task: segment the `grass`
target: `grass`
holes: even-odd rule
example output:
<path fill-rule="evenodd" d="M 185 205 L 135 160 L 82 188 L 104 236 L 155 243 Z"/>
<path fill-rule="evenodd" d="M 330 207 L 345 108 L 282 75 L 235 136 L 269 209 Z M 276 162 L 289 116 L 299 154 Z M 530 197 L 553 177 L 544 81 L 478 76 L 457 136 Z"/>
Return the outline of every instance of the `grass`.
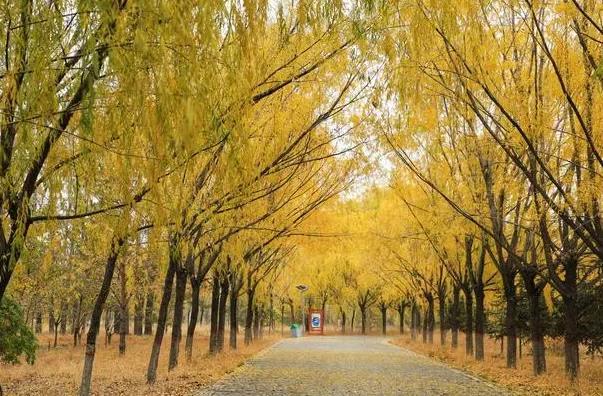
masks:
<path fill-rule="evenodd" d="M 241 346 L 235 351 L 229 351 L 227 346 L 225 352 L 213 357 L 208 354 L 208 339 L 206 331 L 197 332 L 201 333 L 195 336 L 193 358 L 187 363 L 184 353 L 184 340 L 181 345 L 180 365 L 174 370 L 167 373 L 167 359 L 169 351 L 170 332 L 164 337 L 157 380 L 153 386 L 145 385 L 145 375 L 153 339 L 151 336 L 128 336 L 126 354 L 119 357 L 118 346 L 119 336 L 114 334 L 111 346 L 104 347 L 104 332 L 99 338 L 93 372 L 92 389 L 94 395 L 176 395 L 189 394 L 202 387 L 213 383 L 242 364 L 250 357 L 278 340 L 278 336 L 267 336 L 247 347 L 243 346 L 242 337 L 239 337 Z M 83 365 L 84 346 L 73 347 L 71 336 L 61 336 L 57 348 L 49 347 L 52 337 L 49 333 L 38 336 L 40 347 L 35 364 L 31 366 L 26 364 L 14 365 L 0 365 L 0 379 L 5 395 L 30 395 L 59 396 L 77 394 Z"/>
<path fill-rule="evenodd" d="M 409 334 L 393 339 L 392 343 L 438 360 L 469 373 L 501 385 L 521 395 L 578 395 L 582 396 L 603 395 L 603 359 L 581 356 L 580 380 L 573 384 L 565 377 L 562 350 L 562 343 L 547 341 L 547 373 L 536 378 L 532 373 L 532 358 L 529 345 L 524 345 L 522 357 L 518 358 L 517 369 L 507 369 L 505 355 L 500 353 L 500 342 L 496 342 L 492 339 L 486 337 L 485 344 L 486 357 L 483 362 L 476 361 L 473 357 L 465 355 L 464 334 L 459 334 L 459 345 L 457 349 L 450 348 L 450 333 L 447 338 L 448 345 L 443 347 L 439 345 L 439 332 L 434 333 L 434 344 L 424 344 L 419 337 L 416 341 L 412 341 Z"/>

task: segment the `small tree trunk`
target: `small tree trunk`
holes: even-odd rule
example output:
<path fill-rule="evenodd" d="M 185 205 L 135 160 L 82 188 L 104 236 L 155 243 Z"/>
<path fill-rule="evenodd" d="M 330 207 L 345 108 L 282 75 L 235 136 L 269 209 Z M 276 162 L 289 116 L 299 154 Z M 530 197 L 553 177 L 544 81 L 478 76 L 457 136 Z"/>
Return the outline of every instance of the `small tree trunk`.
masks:
<path fill-rule="evenodd" d="M 41 311 L 37 311 L 36 313 L 35 320 L 35 332 L 36 334 L 40 334 L 42 331 L 42 315 Z"/>
<path fill-rule="evenodd" d="M 66 303 L 62 303 L 61 306 L 61 320 L 60 329 L 61 335 L 65 335 L 67 331 L 67 323 L 68 311 L 68 307 Z"/>
<path fill-rule="evenodd" d="M 362 328 L 361 326 L 362 331 L 362 335 L 366 335 L 366 307 L 364 306 L 360 306 L 361 316 L 361 322 Z"/>
<path fill-rule="evenodd" d="M 442 346 L 446 345 L 446 336 L 447 330 L 446 315 L 446 311 L 445 296 L 443 296 L 439 298 L 439 302 L 438 306 L 439 310 L 438 315 L 439 313 L 439 319 L 440 325 L 439 323 L 440 335 L 440 343 Z"/>
<path fill-rule="evenodd" d="M 191 308 L 190 319 L 188 324 L 186 341 L 185 346 L 185 352 L 187 361 L 191 361 L 192 355 L 193 344 L 195 329 L 196 329 L 199 312 L 199 301 L 200 295 L 201 283 L 196 280 L 191 282 Z"/>
<path fill-rule="evenodd" d="M 577 300 L 575 295 L 562 295 L 565 313 L 565 330 L 564 339 L 565 367 L 566 373 L 569 379 L 573 381 L 579 376 L 579 337 Z"/>
<path fill-rule="evenodd" d="M 387 307 L 382 305 L 380 308 L 381 312 L 382 320 L 382 335 L 384 335 L 384 337 L 387 333 Z"/>
<path fill-rule="evenodd" d="M 245 330 L 244 339 L 245 345 L 249 345 L 252 341 L 253 314 L 254 296 L 255 289 L 248 287 L 247 292 L 247 302 L 245 324 Z"/>
<path fill-rule="evenodd" d="M 218 352 L 218 323 L 219 317 L 220 293 L 220 284 L 219 279 L 217 274 L 214 274 L 212 288 L 212 296 L 210 318 L 210 328 L 209 349 L 210 353 L 214 354 Z"/>
<path fill-rule="evenodd" d="M 402 336 L 403 335 L 405 331 L 404 326 L 405 314 L 406 304 L 402 304 L 402 303 L 398 305 L 399 323 L 399 332 Z"/>
<path fill-rule="evenodd" d="M 188 276 L 188 272 L 185 267 L 180 266 L 176 271 L 176 282 L 173 321 L 169 359 L 168 366 L 168 370 L 174 369 L 178 364 L 180 340 L 181 342 L 182 325 L 184 310 L 184 301 Z"/>
<path fill-rule="evenodd" d="M 342 324 L 341 333 L 344 334 L 346 333 L 346 313 L 345 311 L 341 306 L 340 309 L 342 320 Z"/>
<path fill-rule="evenodd" d="M 460 315 L 460 289 L 456 284 L 453 288 L 453 299 L 451 309 L 450 319 L 451 331 L 451 342 L 452 348 L 456 349 L 458 346 L 459 319 Z"/>
<path fill-rule="evenodd" d="M 119 354 L 124 356 L 126 349 L 126 339 L 128 322 L 126 320 L 126 313 L 127 307 L 121 306 L 120 305 L 119 316 Z"/>
<path fill-rule="evenodd" d="M 87 336 L 83 372 L 79 392 L 79 396 L 89 396 L 91 388 L 91 379 L 96 347 L 96 341 L 100 326 L 100 323 L 104 305 L 109 294 L 111 285 L 115 270 L 115 266 L 120 250 L 126 240 L 114 237 L 111 245 L 111 249 L 108 256 L 105 268 L 103 279 L 99 293 L 96 298 L 91 317 L 91 321 Z"/>
<path fill-rule="evenodd" d="M 224 344 L 225 331 L 226 311 L 226 305 L 228 296 L 229 288 L 229 281 L 227 276 L 223 276 L 220 286 L 221 290 L 220 291 L 219 314 L 217 334 L 217 351 L 219 352 L 223 350 Z"/>
<path fill-rule="evenodd" d="M 53 347 L 55 348 L 57 347 L 58 337 L 58 331 L 59 323 L 55 321 L 54 324 L 54 328 L 53 330 L 54 334 L 54 338 Z"/>
<path fill-rule="evenodd" d="M 229 345 L 231 349 L 236 350 L 237 348 L 238 322 L 238 315 L 237 317 L 238 309 L 238 291 L 232 287 L 230 297 L 230 330 Z M 281 316 L 284 311 L 284 304 L 281 307 Z M 283 327 L 280 332 L 284 333 Z M 282 321 L 282 315 L 280 320 Z M 282 322 L 281 326 L 282 328 Z"/>
<path fill-rule="evenodd" d="M 416 335 L 417 325 L 417 308 L 415 303 L 413 302 L 411 309 L 411 338 L 412 340 L 416 340 L 417 334 Z"/>
<path fill-rule="evenodd" d="M 433 345 L 433 340 L 435 324 L 435 313 L 434 300 L 432 296 L 430 294 L 430 298 L 428 300 L 428 342 Z"/>
<path fill-rule="evenodd" d="M 260 311 L 261 313 L 260 307 L 256 304 L 254 308 L 253 332 L 253 339 L 254 341 L 259 339 L 260 327 Z"/>
<path fill-rule="evenodd" d="M 139 336 L 143 334 L 144 309 L 144 298 L 139 292 L 136 296 L 136 300 L 134 306 L 134 334 Z"/>
<path fill-rule="evenodd" d="M 170 257 L 162 294 L 158 315 L 157 324 L 153 345 L 150 357 L 149 365 L 147 371 L 147 383 L 152 384 L 155 382 L 158 363 L 161 346 L 166 327 L 168 311 L 170 301 L 172 292 L 177 263 L 176 253 L 170 249 Z"/>
<path fill-rule="evenodd" d="M 154 299 L 155 297 L 153 292 L 150 289 L 147 293 L 145 309 L 144 326 L 144 335 L 153 335 L 152 327 L 153 323 L 154 305 Z"/>
<path fill-rule="evenodd" d="M 270 292 L 269 299 L 269 328 L 269 334 L 271 334 L 274 330 L 274 307 L 273 296 L 272 292 Z"/>
<path fill-rule="evenodd" d="M 506 362 L 507 368 L 516 368 L 517 356 L 517 343 L 516 314 L 516 310 L 517 304 L 514 285 L 505 288 L 505 298 L 506 302 L 505 319 L 505 332 L 507 339 L 507 355 Z"/>
<path fill-rule="evenodd" d="M 475 313 L 475 356 L 476 360 L 480 361 L 484 361 L 484 343 L 485 321 L 484 301 L 485 295 L 484 291 L 482 287 L 475 287 L 475 300 L 476 304 Z"/>
<path fill-rule="evenodd" d="M 465 329 L 466 351 L 466 355 L 473 355 L 474 351 L 473 344 L 473 296 L 471 290 L 467 289 L 468 290 L 464 290 L 465 300 L 465 308 L 466 314 Z"/>
<path fill-rule="evenodd" d="M 351 334 L 355 333 L 354 332 L 354 325 L 356 313 L 356 311 L 354 307 L 353 309 L 351 318 L 350 329 Z"/>
<path fill-rule="evenodd" d="M 427 337 L 429 317 L 428 308 L 427 306 L 425 309 L 423 324 L 422 327 L 422 341 L 423 343 L 427 343 Z"/>

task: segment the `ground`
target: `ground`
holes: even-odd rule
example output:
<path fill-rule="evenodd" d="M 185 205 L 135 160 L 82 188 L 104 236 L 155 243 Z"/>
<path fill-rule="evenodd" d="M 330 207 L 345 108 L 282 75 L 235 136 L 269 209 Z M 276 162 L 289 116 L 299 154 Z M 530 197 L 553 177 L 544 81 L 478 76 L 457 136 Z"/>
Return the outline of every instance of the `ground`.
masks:
<path fill-rule="evenodd" d="M 117 395 L 137 396 L 158 395 L 189 395 L 197 389 L 215 382 L 244 363 L 247 359 L 274 343 L 278 338 L 274 336 L 267 336 L 246 348 L 243 344 L 236 352 L 227 350 L 217 356 L 209 356 L 208 351 L 208 329 L 204 326 L 195 337 L 194 352 L 191 362 L 187 362 L 184 356 L 184 341 L 181 347 L 181 355 L 179 367 L 168 373 L 167 368 L 167 359 L 169 352 L 170 332 L 165 335 L 161 354 L 157 382 L 152 387 L 145 384 L 145 375 L 153 338 L 148 336 L 128 336 L 126 355 L 120 356 L 118 350 L 118 335 L 114 335 L 112 345 L 104 345 L 103 338 L 99 337 L 92 381 L 92 392 L 94 396 Z M 40 347 L 35 364 L 31 366 L 26 364 L 14 365 L 0 364 L 0 383 L 4 390 L 4 396 L 32 396 L 36 395 L 51 396 L 77 395 L 83 365 L 84 345 L 74 346 L 71 336 L 61 336 L 57 348 L 51 347 L 52 337 L 49 333 L 38 336 Z"/>
<path fill-rule="evenodd" d="M 246 364 L 213 386 L 200 392 L 197 396 L 222 395 L 345 395 L 351 394 L 366 395 L 506 395 L 506 391 L 493 385 L 415 353 L 391 344 L 389 338 L 381 337 L 339 336 L 285 339 L 252 359 Z"/>

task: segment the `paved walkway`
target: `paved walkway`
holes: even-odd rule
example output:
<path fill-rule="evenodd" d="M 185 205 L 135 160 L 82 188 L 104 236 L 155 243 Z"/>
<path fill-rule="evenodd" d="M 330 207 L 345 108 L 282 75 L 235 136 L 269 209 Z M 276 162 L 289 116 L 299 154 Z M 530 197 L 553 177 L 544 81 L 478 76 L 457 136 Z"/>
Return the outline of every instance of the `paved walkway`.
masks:
<path fill-rule="evenodd" d="M 485 382 L 464 374 L 439 363 L 388 343 L 388 339 L 382 337 L 331 336 L 327 337 L 310 337 L 286 339 L 252 359 L 246 364 L 210 388 L 201 391 L 197 396 L 222 395 L 447 395 L 503 395 L 508 394 Z"/>

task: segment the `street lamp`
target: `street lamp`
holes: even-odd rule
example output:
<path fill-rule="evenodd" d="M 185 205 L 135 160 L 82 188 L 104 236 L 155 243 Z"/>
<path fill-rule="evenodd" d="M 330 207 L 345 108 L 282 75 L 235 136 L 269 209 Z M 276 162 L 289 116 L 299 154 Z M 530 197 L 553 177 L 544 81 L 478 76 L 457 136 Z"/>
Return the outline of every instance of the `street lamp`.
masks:
<path fill-rule="evenodd" d="M 300 292 L 300 294 L 302 302 L 302 335 L 305 334 L 305 300 L 304 293 L 310 288 L 306 285 L 302 284 L 298 284 L 296 287 Z"/>

